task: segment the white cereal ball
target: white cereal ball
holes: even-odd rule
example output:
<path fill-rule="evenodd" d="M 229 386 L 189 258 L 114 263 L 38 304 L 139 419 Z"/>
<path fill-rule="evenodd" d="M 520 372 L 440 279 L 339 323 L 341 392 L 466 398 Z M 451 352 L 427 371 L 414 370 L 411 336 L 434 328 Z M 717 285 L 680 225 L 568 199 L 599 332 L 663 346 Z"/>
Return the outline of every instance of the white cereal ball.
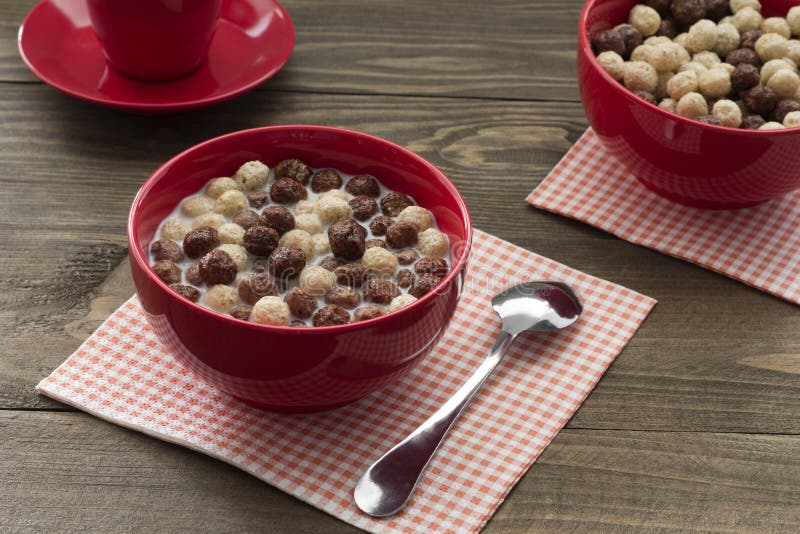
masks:
<path fill-rule="evenodd" d="M 315 248 L 315 251 L 318 256 L 324 255 L 331 251 L 330 246 L 329 238 L 324 233 L 320 233 L 312 236 Z"/>
<path fill-rule="evenodd" d="M 301 249 L 305 253 L 307 261 L 313 258 L 315 254 L 315 247 L 314 242 L 310 234 L 304 230 L 294 229 L 285 233 L 279 240 L 279 244 L 285 246 L 290 246 Z"/>
<path fill-rule="evenodd" d="M 212 211 L 214 204 L 213 200 L 204 196 L 193 196 L 183 201 L 181 205 L 181 212 L 188 217 L 195 217 Z"/>
<path fill-rule="evenodd" d="M 658 105 L 658 107 L 672 113 L 676 113 L 676 101 L 671 98 L 664 98 Z"/>
<path fill-rule="evenodd" d="M 424 256 L 437 257 L 443 257 L 447 255 L 449 248 L 449 241 L 445 234 L 434 228 L 430 228 L 418 234 L 418 248 Z"/>
<path fill-rule="evenodd" d="M 673 42 L 679 45 L 684 48 L 686 48 L 688 39 L 688 32 L 678 34 L 674 39 Z"/>
<path fill-rule="evenodd" d="M 641 61 L 632 61 L 625 64 L 624 69 L 624 85 L 632 91 L 641 90 L 653 93 L 657 85 L 658 79 L 656 70 L 648 63 Z"/>
<path fill-rule="evenodd" d="M 688 93 L 697 91 L 698 87 L 698 75 L 692 70 L 686 70 L 688 71 L 680 72 L 670 79 L 667 85 L 667 92 L 672 99 L 678 100 Z"/>
<path fill-rule="evenodd" d="M 303 230 L 310 234 L 314 234 L 322 232 L 323 226 L 321 221 L 318 215 L 314 213 L 295 214 L 295 229 Z"/>
<path fill-rule="evenodd" d="M 757 129 L 762 130 L 776 130 L 783 129 L 785 128 L 783 124 L 777 122 L 771 121 L 764 124 L 760 127 Z"/>
<path fill-rule="evenodd" d="M 628 22 L 641 32 L 643 36 L 649 36 L 655 34 L 659 29 L 661 22 L 661 18 L 657 11 L 649 6 L 641 5 L 636 5 L 630 12 Z"/>
<path fill-rule="evenodd" d="M 794 111 L 787 114 L 784 119 L 783 125 L 788 128 L 800 127 L 800 111 Z"/>
<path fill-rule="evenodd" d="M 222 244 L 232 244 L 241 245 L 243 242 L 243 238 L 245 233 L 245 229 L 234 223 L 225 223 L 218 228 L 219 239 Z"/>
<path fill-rule="evenodd" d="M 395 255 L 381 247 L 373 247 L 366 250 L 362 257 L 362 264 L 370 271 L 379 275 L 390 275 L 394 273 L 398 266 L 398 261 Z"/>
<path fill-rule="evenodd" d="M 392 312 L 396 311 L 411 304 L 417 300 L 417 298 L 410 294 L 402 294 L 392 299 L 392 300 L 389 306 L 389 311 Z"/>
<path fill-rule="evenodd" d="M 227 222 L 228 222 L 225 216 L 217 213 L 206 213 L 196 217 L 192 220 L 191 227 L 194 229 L 203 226 L 209 226 L 217 229 Z"/>
<path fill-rule="evenodd" d="M 726 62 L 725 62 L 713 66 L 712 69 L 721 69 L 726 71 L 730 75 L 735 71 L 735 67 L 732 65 Z"/>
<path fill-rule="evenodd" d="M 322 295 L 329 289 L 336 285 L 336 275 L 331 271 L 320 266 L 308 266 L 303 269 L 299 275 L 298 284 L 301 289 L 312 295 Z"/>
<path fill-rule="evenodd" d="M 623 79 L 624 61 L 620 55 L 613 51 L 603 51 L 597 57 L 597 59 L 603 69 L 611 75 L 615 80 L 620 81 Z"/>
<path fill-rule="evenodd" d="M 691 61 L 684 64 L 678 69 L 678 72 L 693 71 L 697 75 L 709 69 L 706 66 L 698 62 Z"/>
<path fill-rule="evenodd" d="M 230 190 L 222 193 L 216 200 L 213 207 L 213 211 L 223 215 L 230 216 L 238 212 L 248 208 L 248 200 L 243 192 L 236 190 Z"/>
<path fill-rule="evenodd" d="M 787 39 L 791 37 L 791 30 L 788 21 L 781 17 L 768 17 L 762 22 L 760 29 L 767 33 L 775 33 L 780 35 Z"/>
<path fill-rule="evenodd" d="M 680 98 L 676 106 L 676 112 L 680 115 L 690 118 L 694 118 L 708 114 L 708 108 L 706 100 L 702 95 L 696 92 L 690 92 Z"/>
<path fill-rule="evenodd" d="M 745 7 L 735 12 L 733 16 L 732 23 L 740 33 L 745 31 L 759 29 L 763 20 L 762 15 L 756 10 L 751 7 Z"/>
<path fill-rule="evenodd" d="M 766 85 L 774 90 L 777 95 L 780 99 L 791 99 L 800 87 L 800 77 L 794 72 L 788 69 L 781 69 L 770 77 Z"/>
<path fill-rule="evenodd" d="M 726 16 L 721 19 L 720 20 L 718 24 L 731 24 L 733 23 L 733 19 L 732 15 L 727 15 L 729 16 Z"/>
<path fill-rule="evenodd" d="M 317 202 L 309 200 L 300 200 L 295 204 L 293 212 L 295 216 L 302 214 L 315 213 L 316 203 Z"/>
<path fill-rule="evenodd" d="M 712 108 L 712 115 L 721 122 L 723 126 L 737 128 L 740 126 L 742 119 L 742 111 L 736 103 L 730 100 L 723 99 L 717 101 Z"/>
<path fill-rule="evenodd" d="M 320 195 L 318 199 L 327 198 L 338 198 L 347 201 L 348 199 L 348 194 L 345 190 L 339 189 L 335 189 L 324 192 Z"/>
<path fill-rule="evenodd" d="M 791 62 L 784 59 L 775 59 L 767 62 L 761 67 L 760 74 L 760 81 L 762 85 L 766 85 L 775 73 L 781 70 L 789 70 L 793 72 L 797 72 L 797 67 Z"/>
<path fill-rule="evenodd" d="M 434 226 L 435 222 L 433 215 L 430 211 L 425 208 L 418 206 L 408 206 L 400 212 L 397 218 L 398 222 L 407 222 L 416 224 L 419 228 L 420 232 Z"/>
<path fill-rule="evenodd" d="M 672 41 L 668 37 L 662 36 L 657 36 L 653 35 L 644 40 L 642 44 L 648 45 L 652 45 L 654 46 L 659 44 L 672 43 Z"/>
<path fill-rule="evenodd" d="M 780 35 L 773 33 L 765 33 L 755 42 L 755 50 L 763 62 L 785 57 L 788 52 L 788 40 Z"/>
<path fill-rule="evenodd" d="M 169 239 L 177 241 L 182 241 L 187 233 L 189 232 L 190 228 L 189 224 L 179 219 L 172 218 L 166 221 L 161 228 L 160 237 L 165 239 Z"/>
<path fill-rule="evenodd" d="M 220 177 L 210 180 L 207 184 L 205 190 L 206 195 L 214 199 L 218 198 L 223 192 L 230 190 L 239 190 L 240 186 L 236 181 L 229 177 Z"/>
<path fill-rule="evenodd" d="M 638 46 L 631 52 L 630 59 L 632 62 L 636 61 L 651 62 L 650 58 L 654 47 L 650 45 L 643 44 Z"/>
<path fill-rule="evenodd" d="M 688 33 L 686 47 L 689 52 L 698 52 L 712 50 L 715 46 L 717 42 L 717 26 L 713 21 L 706 19 L 702 19 L 691 26 Z"/>
<path fill-rule="evenodd" d="M 785 59 L 791 61 L 797 65 L 800 65 L 800 40 L 791 40 L 787 42 L 787 54 Z"/>
<path fill-rule="evenodd" d="M 269 169 L 266 165 L 259 161 L 250 161 L 245 163 L 238 169 L 233 178 L 240 186 L 244 190 L 248 191 L 260 188 L 266 185 L 269 173 Z"/>
<path fill-rule="evenodd" d="M 224 244 L 221 244 L 218 248 L 228 254 L 236 265 L 238 273 L 246 270 L 249 264 L 249 256 L 245 248 L 237 244 L 228 243 Z"/>
<path fill-rule="evenodd" d="M 208 306 L 217 311 L 225 312 L 231 309 L 234 305 L 238 303 L 239 299 L 237 290 L 231 286 L 222 284 L 217 284 L 209 288 L 205 296 L 204 301 Z"/>
<path fill-rule="evenodd" d="M 740 36 L 739 32 L 733 24 L 727 23 L 721 23 L 716 26 L 716 43 L 712 50 L 721 57 L 727 56 L 727 54 L 736 49 L 739 48 L 740 40 Z"/>
<path fill-rule="evenodd" d="M 315 211 L 320 220 L 325 224 L 331 223 L 341 218 L 348 217 L 353 213 L 347 201 L 337 196 L 329 195 L 321 195 L 316 204 Z"/>
<path fill-rule="evenodd" d="M 701 93 L 707 97 L 712 98 L 720 98 L 730 93 L 732 89 L 730 75 L 726 70 L 719 68 L 713 68 L 701 74 L 698 78 L 698 85 Z"/>
<path fill-rule="evenodd" d="M 796 36 L 800 36 L 800 5 L 790 8 L 786 16 L 786 20 L 790 28 L 791 33 Z"/>
<path fill-rule="evenodd" d="M 264 296 L 257 301 L 253 307 L 250 318 L 251 321 L 262 324 L 277 326 L 284 326 L 289 324 L 291 317 L 291 313 L 289 307 L 280 297 L 274 296 Z"/>
<path fill-rule="evenodd" d="M 736 13 L 743 9 L 748 7 L 753 9 L 757 11 L 761 11 L 761 5 L 759 0 L 730 0 L 729 4 L 732 12 Z"/>
<path fill-rule="evenodd" d="M 648 62 L 659 72 L 670 71 L 675 71 L 681 66 L 682 57 L 679 51 L 681 48 L 673 43 L 667 43 L 654 46 Z"/>
<path fill-rule="evenodd" d="M 693 55 L 692 61 L 699 63 L 709 69 L 718 64 L 722 62 L 720 58 L 716 53 L 709 51 L 703 51 L 697 53 Z"/>

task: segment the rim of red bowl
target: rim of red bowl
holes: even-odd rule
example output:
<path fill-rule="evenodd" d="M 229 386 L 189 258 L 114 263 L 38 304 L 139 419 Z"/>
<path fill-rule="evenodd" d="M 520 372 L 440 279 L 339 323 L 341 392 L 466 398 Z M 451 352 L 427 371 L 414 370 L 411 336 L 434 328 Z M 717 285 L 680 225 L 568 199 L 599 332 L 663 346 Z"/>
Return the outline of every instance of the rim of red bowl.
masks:
<path fill-rule="evenodd" d="M 588 15 L 596 5 L 605 0 L 587 0 L 581 12 L 579 22 L 579 44 L 584 54 L 588 57 L 590 64 L 615 86 L 629 101 L 644 106 L 665 117 L 688 126 L 692 126 L 733 135 L 744 136 L 783 135 L 797 134 L 800 127 L 796 127 L 770 130 L 756 130 L 718 126 L 699 122 L 665 110 L 636 96 L 623 85 L 612 77 L 598 62 L 590 42 L 588 34 Z"/>
<path fill-rule="evenodd" d="M 473 229 L 469 212 L 464 198 L 449 178 L 435 166 L 422 157 L 403 147 L 382 138 L 361 132 L 342 128 L 324 126 L 300 124 L 260 127 L 236 131 L 207 140 L 186 149 L 159 166 L 141 186 L 132 203 L 128 219 L 127 235 L 131 257 L 142 269 L 151 281 L 161 288 L 168 296 L 200 313 L 240 327 L 301 335 L 351 331 L 375 324 L 385 320 L 389 317 L 413 313 L 426 302 L 436 297 L 440 289 L 458 277 L 465 266 L 472 245 Z M 450 271 L 438 285 L 427 294 L 401 309 L 372 319 L 333 326 L 299 328 L 295 327 L 267 325 L 240 320 L 211 310 L 178 295 L 152 271 L 148 261 L 142 255 L 139 241 L 133 230 L 137 225 L 142 198 L 152 189 L 166 167 L 196 151 L 202 150 L 206 146 L 228 139 L 251 133 L 263 131 L 296 131 L 301 130 L 334 134 L 343 134 L 389 146 L 426 167 L 433 176 L 442 183 L 455 200 L 459 210 L 459 217 L 465 227 L 465 237 L 460 244 L 461 251 L 456 261 L 452 263 Z"/>

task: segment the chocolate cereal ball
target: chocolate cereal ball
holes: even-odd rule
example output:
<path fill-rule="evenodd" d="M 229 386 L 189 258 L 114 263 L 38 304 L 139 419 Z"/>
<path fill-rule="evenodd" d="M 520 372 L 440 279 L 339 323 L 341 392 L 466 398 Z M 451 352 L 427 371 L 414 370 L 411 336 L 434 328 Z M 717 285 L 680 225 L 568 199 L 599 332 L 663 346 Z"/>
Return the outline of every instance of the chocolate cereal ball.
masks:
<path fill-rule="evenodd" d="M 283 204 L 287 204 L 294 203 L 302 199 L 307 198 L 307 192 L 305 187 L 297 181 L 287 178 L 280 178 L 274 182 L 270 188 L 270 197 L 273 202 Z"/>
<path fill-rule="evenodd" d="M 369 227 L 373 234 L 377 236 L 381 236 L 385 235 L 386 231 L 395 221 L 391 217 L 382 215 L 377 217 L 376 217 L 370 222 Z"/>
<path fill-rule="evenodd" d="M 415 266 L 415 272 L 418 274 L 432 274 L 438 277 L 444 277 L 449 271 L 449 267 L 445 259 L 438 257 L 426 257 L 419 260 Z"/>
<path fill-rule="evenodd" d="M 398 261 L 394 254 L 383 248 L 375 247 L 365 251 L 362 258 L 362 263 L 370 272 L 380 276 L 387 276 L 393 274 L 396 270 L 398 266 Z"/>
<path fill-rule="evenodd" d="M 758 85 L 760 81 L 760 76 L 758 68 L 748 63 L 740 63 L 735 68 L 731 76 L 731 82 L 733 89 L 739 92 L 743 92 Z"/>
<path fill-rule="evenodd" d="M 760 29 L 755 29 L 753 30 L 749 30 L 741 33 L 740 37 L 740 41 L 739 48 L 746 48 L 754 50 L 756 41 L 762 36 L 766 33 Z"/>
<path fill-rule="evenodd" d="M 239 185 L 242 190 L 247 191 L 258 189 L 265 186 L 268 179 L 269 169 L 266 165 L 259 161 L 250 161 L 245 163 L 238 169 L 233 178 Z"/>
<path fill-rule="evenodd" d="M 278 246 L 269 257 L 268 266 L 270 273 L 277 277 L 287 279 L 297 277 L 306 265 L 306 260 L 304 252 L 300 249 L 288 246 Z"/>
<path fill-rule="evenodd" d="M 256 272 L 241 279 L 238 286 L 238 293 L 241 300 L 249 304 L 254 304 L 261 298 L 265 296 L 273 296 L 278 294 L 279 289 L 274 278 L 269 274 L 265 272 Z"/>
<path fill-rule="evenodd" d="M 669 13 L 670 3 L 671 5 L 671 0 L 644 0 L 644 4 L 654 9 L 662 15 Z"/>
<path fill-rule="evenodd" d="M 706 17 L 708 9 L 705 0 L 672 0 L 670 8 L 670 11 L 676 23 L 683 26 L 689 26 Z"/>
<path fill-rule="evenodd" d="M 226 191 L 231 190 L 239 190 L 240 188 L 239 184 L 231 178 L 227 177 L 219 177 L 213 179 L 208 182 L 205 188 L 205 194 L 213 199 L 217 198 Z"/>
<path fill-rule="evenodd" d="M 384 214 L 394 218 L 407 207 L 413 205 L 413 201 L 407 195 L 397 192 L 390 192 L 381 199 L 380 202 L 381 209 Z"/>
<path fill-rule="evenodd" d="M 246 230 L 243 239 L 243 245 L 247 251 L 256 256 L 268 257 L 278 247 L 280 237 L 277 231 L 271 227 L 260 225 L 250 227 Z"/>
<path fill-rule="evenodd" d="M 234 280 L 238 271 L 236 265 L 230 255 L 220 249 L 216 249 L 211 251 L 202 257 L 199 262 L 199 271 L 202 278 L 207 285 L 224 284 L 229 284 Z"/>
<path fill-rule="evenodd" d="M 626 50 L 625 43 L 621 34 L 617 31 L 612 29 L 597 34 L 591 39 L 593 47 L 594 47 L 597 53 L 608 51 L 612 51 L 620 55 L 625 55 Z"/>
<path fill-rule="evenodd" d="M 371 239 L 366 241 L 365 242 L 365 249 L 373 248 L 374 247 L 387 248 L 386 242 L 384 240 L 378 239 Z"/>
<path fill-rule="evenodd" d="M 335 189 L 339 189 L 343 185 L 343 180 L 337 171 L 333 169 L 322 169 L 314 174 L 311 180 L 311 188 L 313 192 L 318 193 L 324 192 Z"/>
<path fill-rule="evenodd" d="M 393 281 L 386 279 L 374 278 L 367 281 L 363 288 L 363 292 L 365 300 L 379 304 L 389 304 L 391 300 L 401 293 L 397 286 Z"/>
<path fill-rule="evenodd" d="M 709 124 L 717 126 L 722 126 L 722 124 L 717 118 L 710 114 L 704 116 L 696 117 L 695 120 L 702 123 Z"/>
<path fill-rule="evenodd" d="M 621 37 L 623 41 L 625 49 L 622 56 L 629 57 L 633 50 L 643 43 L 643 38 L 642 33 L 635 27 L 629 24 L 621 24 L 615 28 Z"/>
<path fill-rule="evenodd" d="M 777 122 L 783 123 L 788 113 L 800 111 L 800 102 L 789 99 L 785 99 L 778 102 L 772 114 L 772 119 Z"/>
<path fill-rule="evenodd" d="M 298 287 L 294 287 L 284 296 L 284 300 L 293 316 L 303 319 L 310 318 L 317 308 L 317 301 L 315 297 Z"/>
<path fill-rule="evenodd" d="M 739 48 L 727 54 L 726 59 L 726 63 L 736 66 L 742 63 L 746 63 L 757 67 L 762 63 L 758 55 L 754 50 L 747 48 Z"/>
<path fill-rule="evenodd" d="M 225 243 L 220 245 L 218 249 L 228 254 L 236 265 L 239 272 L 247 270 L 250 260 L 250 258 L 246 250 L 243 246 L 235 244 L 229 244 Z"/>
<path fill-rule="evenodd" d="M 350 200 L 349 205 L 352 211 L 353 217 L 361 221 L 367 220 L 377 213 L 378 209 L 377 202 L 371 197 L 364 195 L 360 195 Z"/>
<path fill-rule="evenodd" d="M 196 288 L 192 286 L 178 283 L 174 283 L 169 286 L 171 289 L 183 297 L 193 302 L 197 302 L 201 296 L 200 291 Z"/>
<path fill-rule="evenodd" d="M 180 246 L 176 242 L 169 239 L 160 239 L 152 243 L 150 247 L 150 251 L 155 260 L 169 260 L 174 262 L 178 262 L 182 260 L 184 256 Z"/>
<path fill-rule="evenodd" d="M 355 264 L 346 264 L 335 267 L 334 273 L 336 277 L 337 282 L 342 285 L 358 288 L 362 286 L 365 281 L 369 278 L 369 271 L 365 265 L 353 263 Z"/>
<path fill-rule="evenodd" d="M 410 294 L 403 294 L 394 298 L 391 302 L 389 306 L 389 311 L 392 312 L 396 311 L 411 304 L 417 300 L 417 298 Z"/>
<path fill-rule="evenodd" d="M 759 115 L 751 115 L 742 119 L 740 127 L 744 129 L 748 129 L 757 130 L 766 123 L 765 119 Z"/>
<path fill-rule="evenodd" d="M 637 91 L 632 91 L 634 95 L 649 103 L 653 105 L 658 105 L 658 100 L 655 95 L 651 93 L 646 91 L 636 90 Z"/>
<path fill-rule="evenodd" d="M 355 321 L 362 321 L 376 318 L 381 316 L 385 313 L 383 309 L 379 306 L 373 305 L 367 305 L 357 309 L 354 313 L 354 317 Z"/>
<path fill-rule="evenodd" d="M 334 304 L 347 309 L 352 309 L 359 305 L 361 301 L 361 297 L 359 292 L 348 286 L 335 286 L 327 291 L 325 294 L 325 302 L 328 304 Z"/>
<path fill-rule="evenodd" d="M 670 39 L 674 39 L 678 34 L 678 29 L 675 23 L 672 19 L 663 18 L 659 27 L 656 33 L 657 36 L 662 36 L 666 37 Z"/>
<path fill-rule="evenodd" d="M 350 319 L 349 313 L 338 305 L 326 305 L 313 314 L 312 322 L 315 327 L 340 325 L 349 323 Z"/>
<path fill-rule="evenodd" d="M 251 321 L 261 324 L 280 326 L 284 326 L 288 325 L 291 318 L 291 313 L 289 307 L 280 297 L 274 296 L 264 296 L 253 307 L 250 317 Z"/>
<path fill-rule="evenodd" d="M 378 197 L 380 194 L 380 188 L 378 182 L 373 177 L 366 175 L 358 175 L 350 179 L 345 186 L 345 190 L 353 196 L 366 196 L 374 198 Z"/>
<path fill-rule="evenodd" d="M 716 22 L 725 17 L 731 14 L 728 0 L 705 0 L 706 7 L 707 9 L 706 18 Z"/>
<path fill-rule="evenodd" d="M 259 209 L 266 205 L 269 201 L 269 194 L 265 191 L 261 190 L 259 191 L 254 191 L 248 192 L 246 196 L 249 204 L 254 208 Z"/>
<path fill-rule="evenodd" d="M 307 184 L 312 173 L 312 169 L 308 165 L 297 159 L 287 159 L 278 163 L 274 168 L 276 178 L 288 178 L 296 181 L 304 185 Z"/>
<path fill-rule="evenodd" d="M 775 108 L 778 98 L 774 90 L 768 87 L 761 86 L 757 86 L 745 92 L 744 101 L 748 109 L 757 114 L 766 116 Z"/>
<path fill-rule="evenodd" d="M 199 264 L 195 263 L 188 267 L 186 273 L 186 280 L 191 284 L 195 286 L 200 286 L 204 284 L 204 281 L 200 273 Z"/>
<path fill-rule="evenodd" d="M 252 312 L 252 306 L 239 304 L 232 307 L 229 313 L 232 317 L 239 319 L 239 320 L 248 321 Z"/>
<path fill-rule="evenodd" d="M 396 256 L 400 265 L 409 265 L 415 262 L 418 257 L 418 253 L 413 249 L 405 249 L 396 253 Z"/>
<path fill-rule="evenodd" d="M 442 278 L 429 273 L 425 273 L 417 278 L 408 293 L 418 298 L 419 298 L 433 290 Z"/>
<path fill-rule="evenodd" d="M 246 230 L 260 223 L 260 216 L 255 211 L 251 210 L 242 210 L 235 214 L 233 218 L 233 222 L 241 227 Z"/>
<path fill-rule="evenodd" d="M 338 259 L 333 256 L 329 256 L 324 258 L 319 262 L 319 266 L 320 266 L 330 271 L 334 271 L 337 267 L 342 266 L 344 262 Z"/>
<path fill-rule="evenodd" d="M 396 280 L 398 287 L 403 288 L 408 288 L 412 286 L 416 277 L 413 272 L 408 269 L 403 269 L 398 272 Z"/>
<path fill-rule="evenodd" d="M 173 261 L 167 260 L 161 260 L 156 262 L 152 265 L 152 269 L 161 280 L 168 284 L 175 284 L 181 282 L 182 276 L 182 270 Z"/>
<path fill-rule="evenodd" d="M 275 229 L 279 234 L 283 234 L 295 227 L 295 218 L 291 211 L 282 206 L 270 206 L 264 209 L 260 217 L 260 224 Z"/>
<path fill-rule="evenodd" d="M 189 231 L 185 236 L 183 242 L 184 253 L 190 258 L 198 258 L 204 255 L 211 250 L 217 247 L 220 243 L 217 229 L 209 226 L 200 226 Z"/>
<path fill-rule="evenodd" d="M 414 246 L 417 242 L 420 229 L 415 223 L 407 222 L 398 222 L 387 229 L 386 236 L 386 242 L 391 248 L 399 249 Z"/>
<path fill-rule="evenodd" d="M 343 218 L 334 222 L 328 229 L 328 236 L 332 252 L 335 256 L 349 260 L 355 260 L 361 258 L 365 251 L 366 229 L 351 218 Z"/>

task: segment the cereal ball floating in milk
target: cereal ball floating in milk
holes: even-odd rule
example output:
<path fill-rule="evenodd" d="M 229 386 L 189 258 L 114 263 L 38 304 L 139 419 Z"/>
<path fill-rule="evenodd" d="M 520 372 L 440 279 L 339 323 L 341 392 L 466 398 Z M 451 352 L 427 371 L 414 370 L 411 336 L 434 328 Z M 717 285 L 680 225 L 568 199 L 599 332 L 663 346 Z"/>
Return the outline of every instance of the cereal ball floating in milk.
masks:
<path fill-rule="evenodd" d="M 313 258 L 315 254 L 315 244 L 310 234 L 306 231 L 296 228 L 286 233 L 280 238 L 279 245 L 297 248 L 303 251 L 307 261 Z"/>
<path fill-rule="evenodd" d="M 435 220 L 432 213 L 427 209 L 420 206 L 410 206 L 401 211 L 398 217 L 398 222 L 404 222 L 413 223 L 417 225 L 420 231 L 423 231 L 434 226 L 435 224 Z"/>
<path fill-rule="evenodd" d="M 316 214 L 323 223 L 328 224 L 342 218 L 350 217 L 352 211 L 349 204 L 346 200 L 334 195 L 322 195 L 318 200 L 315 209 Z"/>
<path fill-rule="evenodd" d="M 323 228 L 322 222 L 317 214 L 313 213 L 295 214 L 295 229 L 302 230 L 310 234 L 316 234 L 322 232 Z"/>
<path fill-rule="evenodd" d="M 222 284 L 218 284 L 209 288 L 205 296 L 204 301 L 206 305 L 215 310 L 221 312 L 226 312 L 231 309 L 234 305 L 238 303 L 239 299 L 237 290 L 230 286 Z"/>
<path fill-rule="evenodd" d="M 331 251 L 329 239 L 327 235 L 323 233 L 320 233 L 312 235 L 312 239 L 314 243 L 315 254 L 319 256 L 325 255 Z"/>
<path fill-rule="evenodd" d="M 217 229 L 227 222 L 226 217 L 220 214 L 211 212 L 213 213 L 205 213 L 194 218 L 190 224 L 193 229 L 206 226 L 212 227 Z"/>
<path fill-rule="evenodd" d="M 190 228 L 189 224 L 179 219 L 172 218 L 165 221 L 160 230 L 162 238 L 178 241 L 182 241 L 187 232 L 189 232 Z"/>
<path fill-rule="evenodd" d="M 381 276 L 387 276 L 393 274 L 396 270 L 398 266 L 398 261 L 395 255 L 384 248 L 378 247 L 374 247 L 366 250 L 363 255 L 362 259 L 362 263 L 369 271 Z"/>
<path fill-rule="evenodd" d="M 249 257 L 246 248 L 237 244 L 221 244 L 218 249 L 228 254 L 235 264 L 239 272 L 245 271 L 249 264 Z"/>
<path fill-rule="evenodd" d="M 193 217 L 212 212 L 214 205 L 214 201 L 208 197 L 202 196 L 195 196 L 184 200 L 181 204 L 181 212 L 188 217 Z"/>
<path fill-rule="evenodd" d="M 205 194 L 213 199 L 216 199 L 223 193 L 230 190 L 240 190 L 240 185 L 236 181 L 229 177 L 218 177 L 209 181 L 205 189 Z"/>
<path fill-rule="evenodd" d="M 402 294 L 392 299 L 389 308 L 390 312 L 396 311 L 411 304 L 417 300 L 417 298 L 410 294 Z"/>
<path fill-rule="evenodd" d="M 241 211 L 246 210 L 249 206 L 247 198 L 241 191 L 235 190 L 230 190 L 222 193 L 216 200 L 213 207 L 214 212 L 227 216 L 231 216 Z"/>
<path fill-rule="evenodd" d="M 233 178 L 240 186 L 242 190 L 249 191 L 264 187 L 268 181 L 269 169 L 266 165 L 259 161 L 250 161 L 245 163 L 238 169 Z"/>
<path fill-rule="evenodd" d="M 298 281 L 299 287 L 311 295 L 321 296 L 329 289 L 336 285 L 336 275 L 332 272 L 320 266 L 307 266 L 301 271 Z"/>
<path fill-rule="evenodd" d="M 274 296 L 265 296 L 258 300 L 253 307 L 250 318 L 254 322 L 267 325 L 280 326 L 285 326 L 289 324 L 291 317 L 289 307 L 280 297 Z"/>
<path fill-rule="evenodd" d="M 449 242 L 447 236 L 440 231 L 434 228 L 430 228 L 419 233 L 417 246 L 423 255 L 435 257 L 442 257 L 446 256 L 449 250 Z"/>
<path fill-rule="evenodd" d="M 315 213 L 316 207 L 316 202 L 311 200 L 301 200 L 295 204 L 293 212 L 295 216 L 303 214 Z"/>

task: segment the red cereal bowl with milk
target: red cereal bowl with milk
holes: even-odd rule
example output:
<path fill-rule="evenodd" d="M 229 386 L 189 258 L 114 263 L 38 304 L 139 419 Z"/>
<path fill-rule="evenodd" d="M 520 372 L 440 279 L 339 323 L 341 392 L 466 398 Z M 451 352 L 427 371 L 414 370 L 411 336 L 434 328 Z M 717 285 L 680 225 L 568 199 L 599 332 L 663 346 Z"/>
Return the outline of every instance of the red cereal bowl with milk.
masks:
<path fill-rule="evenodd" d="M 581 96 L 589 122 L 609 152 L 628 168 L 632 176 L 661 196 L 688 206 L 711 209 L 734 209 L 756 205 L 800 188 L 800 128 L 765 130 L 738 129 L 702 123 L 661 108 L 636 96 L 601 67 L 590 42 L 598 34 L 628 21 L 629 11 L 640 2 L 636 0 L 588 0 L 582 11 L 579 24 L 578 71 Z M 760 0 L 764 17 L 783 16 L 798 2 L 789 0 Z"/>
<path fill-rule="evenodd" d="M 432 164 L 404 148 L 374 136 L 338 128 L 306 125 L 285 125 L 239 131 L 198 144 L 167 161 L 148 178 L 135 197 L 129 214 L 128 233 L 132 272 L 138 296 L 150 325 L 179 361 L 206 382 L 252 406 L 276 412 L 317 412 L 347 405 L 399 379 L 429 354 L 451 319 L 462 290 L 473 233 L 467 205 L 451 181 Z M 316 265 L 346 261 L 332 252 L 348 254 L 351 263 L 381 260 L 367 266 L 379 270 L 388 256 L 415 253 L 395 249 L 410 242 L 408 230 L 412 224 L 364 246 L 364 232 L 359 233 L 361 248 L 352 253 L 354 243 L 340 240 L 341 235 L 352 237 L 356 216 L 367 226 L 365 215 L 354 209 L 350 218 L 332 217 L 328 231 L 328 255 L 322 260 L 310 249 L 304 259 L 324 276 L 309 277 L 283 270 L 288 251 L 302 256 L 304 230 L 283 231 L 279 246 L 275 241 L 272 252 L 260 250 L 274 233 L 258 222 L 248 227 L 241 245 L 220 245 L 210 252 L 193 248 L 199 241 L 184 240 L 183 251 L 163 239 L 164 222 L 186 206 L 196 211 L 205 201 L 194 199 L 198 192 L 240 180 L 245 190 L 253 184 L 259 167 L 270 170 L 272 189 L 263 177 L 265 192 L 250 191 L 250 206 L 295 201 L 281 196 L 298 188 L 277 173 L 297 173 L 298 166 L 277 165 L 289 159 L 315 169 L 305 207 L 335 206 L 343 186 L 329 169 L 364 180 L 364 176 L 376 177 L 384 193 L 377 216 L 395 214 L 393 226 L 400 225 L 407 210 L 393 202 L 403 197 L 428 210 L 431 228 L 419 233 L 419 248 L 422 252 L 424 232 L 440 233 L 449 243 L 439 258 L 416 259 L 416 281 L 402 290 L 392 287 L 391 304 L 378 293 L 368 292 L 383 284 L 364 277 L 363 299 L 385 304 L 379 316 L 357 314 L 349 298 L 363 298 L 346 286 L 328 290 L 312 318 L 311 311 L 293 304 L 290 310 L 301 318 L 280 315 L 288 292 L 301 293 L 340 273 L 337 267 L 330 273 Z M 270 295 L 250 300 L 252 286 L 237 291 L 253 307 L 241 303 L 233 309 L 247 309 L 245 314 L 223 311 L 226 294 L 238 298 L 234 289 L 243 276 L 255 277 L 256 263 L 265 267 L 257 276 L 276 276 Z M 227 205 L 243 195 L 234 191 L 208 201 L 215 211 L 203 214 L 202 226 L 192 225 L 190 232 L 228 236 L 236 240 L 235 224 L 213 225 L 217 212 L 226 213 Z M 172 283 L 193 277 L 166 260 L 153 263 L 154 252 L 199 258 L 194 273 L 213 278 L 214 285 L 206 289 Z M 269 257 L 250 262 L 253 273 L 240 266 L 235 283 L 225 269 L 244 247 Z M 420 266 L 446 265 L 438 274 L 420 274 Z M 352 206 L 359 209 L 375 205 L 361 195 Z M 298 214 L 297 227 L 309 228 L 309 216 Z M 420 288 L 419 281 L 427 279 L 429 286 Z M 318 212 L 322 220 L 330 214 L 323 210 Z M 315 302 L 306 295 L 313 311 Z"/>

